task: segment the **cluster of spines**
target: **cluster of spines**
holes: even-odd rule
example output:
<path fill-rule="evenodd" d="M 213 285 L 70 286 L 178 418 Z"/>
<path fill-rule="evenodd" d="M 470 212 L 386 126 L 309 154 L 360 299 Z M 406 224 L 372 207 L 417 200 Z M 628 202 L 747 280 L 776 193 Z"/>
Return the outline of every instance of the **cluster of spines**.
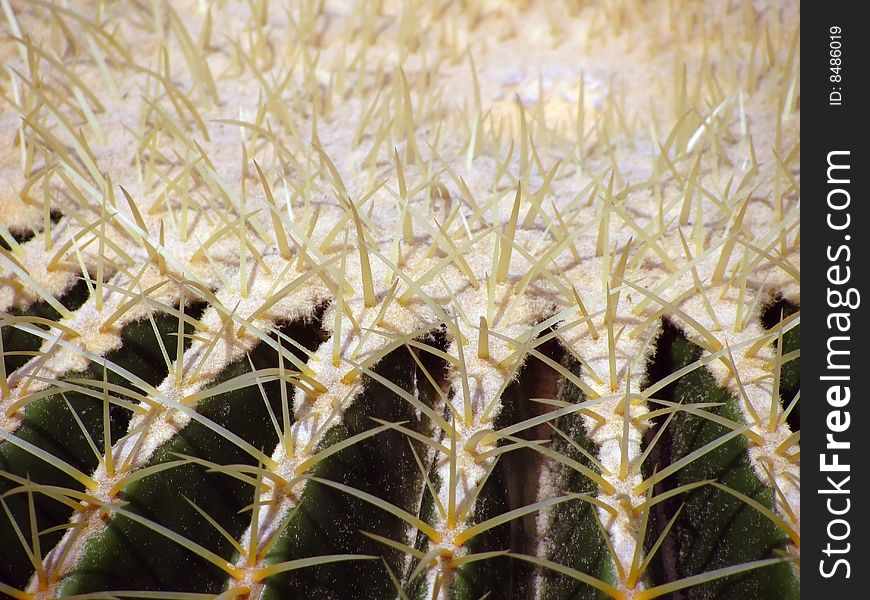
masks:
<path fill-rule="evenodd" d="M 691 95 L 684 70 L 675 97 L 676 124 L 663 143 L 652 118 L 653 162 L 649 181 L 634 182 L 620 170 L 618 141 L 637 138 L 620 98 L 608 99 L 591 128 L 586 127 L 585 92 L 581 83 L 571 154 L 546 166 L 540 148 L 559 146 L 560 128 L 549 126 L 543 102 L 531 115 L 516 101 L 516 129 L 482 110 L 479 91 L 463 119 L 468 125 L 466 164 L 487 153 L 496 156 L 488 198 L 480 202 L 456 165 L 440 160 L 438 130 L 427 156 L 418 139 L 419 125 L 438 109 L 425 104 L 427 79 L 395 72 L 392 91 L 380 98 L 387 76 L 379 67 L 373 84 L 344 88 L 350 66 L 341 59 L 324 92 L 316 58 L 303 48 L 298 57 L 305 85 L 300 105 L 312 109 L 310 130 L 302 134 L 282 99 L 295 70 L 266 74 L 265 7 L 252 11 L 251 39 L 237 45 L 231 67 L 250 73 L 259 84 L 262 110 L 220 122 L 243 130 L 237 194 L 203 148 L 213 127 L 198 111 L 221 101 L 207 58 L 213 12 L 206 12 L 198 43 L 173 8 L 153 17 L 163 49 L 156 69 L 134 68 L 145 75 L 145 107 L 139 118 L 135 163 L 141 197 L 155 198 L 150 206 L 140 205 L 102 170 L 88 139 L 105 140 L 98 117 L 105 109 L 74 70 L 25 36 L 10 5 L 3 5 L 21 55 L 32 70 L 48 66 L 77 104 L 38 83 L 39 73 L 10 72 L 13 105 L 24 118 L 19 138 L 25 185 L 21 197 L 32 201 L 39 186 L 45 191 L 38 238 L 20 245 L 9 233 L 3 257 L 20 303 L 42 297 L 63 317 L 46 333 L 38 321 L 9 317 L 7 325 L 44 338 L 43 348 L 27 367 L 3 376 L 5 441 L 16 443 L 14 431 L 26 406 L 52 390 L 52 380 L 94 362 L 133 381 L 135 393 L 98 385 L 105 407 L 120 392 L 138 409 L 129 434 L 118 441 L 106 436 L 97 474 L 89 475 L 18 440 L 18 445 L 49 461 L 94 492 L 82 519 L 95 519 L 124 484 L 124 469 L 146 465 L 151 452 L 192 419 L 229 438 L 227 429 L 203 419 L 194 409 L 220 371 L 262 342 L 271 343 L 288 364 L 229 383 L 223 390 L 278 379 L 298 386 L 292 418 L 288 398 L 278 426 L 280 443 L 272 455 L 237 441 L 264 469 L 252 482 L 257 493 L 270 498 L 281 487 L 297 497 L 315 460 L 318 442 L 351 402 L 380 358 L 437 327 L 445 327 L 453 341 L 443 353 L 454 374 L 441 394 L 447 417 L 414 403 L 438 425 L 428 442 L 441 486 L 436 523 L 409 522 L 430 535 L 436 565 L 421 561 L 436 586 L 442 573 L 465 563 L 456 548 L 438 548 L 445 539 L 461 548 L 483 525 L 464 526 L 489 467 L 501 453 L 499 438 L 536 452 L 546 447 L 510 439 L 530 423 L 493 431 L 502 392 L 537 345 L 556 337 L 584 363 L 582 377 L 554 368 L 585 391 L 591 404 L 562 411 L 583 411 L 593 436 L 601 423 L 619 425 L 619 435 L 605 434 L 600 446 L 613 445 L 612 464 L 602 457 L 596 479 L 603 494 L 601 516 L 635 521 L 645 493 L 669 473 L 642 478 L 638 461 L 649 395 L 639 391 L 645 361 L 662 315 L 676 319 L 708 353 L 703 364 L 722 365 L 719 376 L 745 395 L 749 423 L 765 421 L 770 434 L 786 420 L 772 392 L 768 417 L 762 417 L 744 390 L 760 386 L 739 380 L 739 366 L 773 339 L 750 326 L 764 296 L 749 279 L 765 263 L 799 281 L 788 255 L 794 253 L 797 218 L 783 212 L 782 202 L 800 189 L 790 169 L 798 149 L 783 153 L 781 123 L 794 106 L 794 43 L 786 60 L 768 48 L 769 69 L 785 68 L 776 124 L 776 164 L 769 175 L 758 165 L 740 97 L 739 124 L 748 141 L 751 165 L 732 193 L 730 181 L 721 197 L 702 183 L 702 155 L 715 168 L 728 158 L 720 138 L 730 135 L 724 113 L 734 99 L 714 94 L 708 111 L 695 111 L 705 77 L 711 91 L 720 85 L 705 66 Z M 146 384 L 105 359 L 125 325 L 154 317 L 155 310 L 178 318 L 175 348 L 161 347 L 169 376 L 158 386 Z M 355 143 L 371 138 L 370 182 L 348 189 L 317 130 L 329 127 L 329 106 L 356 91 L 362 107 Z M 332 299 L 334 308 L 325 317 L 333 338 L 303 362 L 267 336 L 278 322 L 313 314 L 315 307 Z M 117 36 L 69 10 L 45 4 L 54 28 L 81 27 L 98 73 L 136 63 Z M 223 565 L 233 579 L 251 583 L 277 571 L 256 571 L 270 539 L 261 526 L 269 510 L 256 510 L 238 563 Z M 758 181 L 772 181 L 776 224 L 759 241 L 743 233 L 745 212 Z M 374 197 L 382 187 L 396 199 L 404 233 L 389 250 L 382 249 L 383 234 L 373 219 Z M 544 201 L 570 158 L 590 182 L 571 202 L 548 209 Z M 659 198 L 658 217 L 641 226 L 625 205 L 631 191 L 647 187 Z M 630 590 L 640 581 L 640 543 L 613 552 L 622 585 Z M 73 313 L 55 298 L 77 278 L 84 280 L 93 300 Z M 726 236 L 716 244 L 707 239 L 704 201 L 719 209 Z M 323 194 L 335 194 L 341 215 L 316 231 Z M 670 274 L 650 288 L 639 274 L 647 260 L 660 260 Z M 609 176 L 584 166 L 588 143 L 603 147 Z M 311 5 L 289 19 L 300 31 L 321 31 Z M 74 205 L 57 224 L 50 218 L 56 185 Z M 423 193 L 446 206 L 433 223 L 414 199 Z M 191 89 L 177 89 L 169 57 L 185 61 Z M 735 289 L 736 315 L 723 324 L 717 310 Z M 573 229 L 588 199 L 597 201 L 596 219 Z M 210 304 L 200 319 L 191 318 L 183 308 L 192 298 Z M 466 259 L 473 250 L 493 258 L 483 274 Z M 665 243 L 678 208 L 680 245 Z M 714 265 L 708 290 L 697 269 L 712 259 Z M 264 151 L 276 165 L 265 170 L 249 157 Z M 401 19 L 403 46 L 420 34 L 407 31 L 414 19 Z M 275 131 L 279 126 L 305 149 L 288 148 Z M 595 257 L 586 256 L 576 243 L 592 235 Z M 457 297 L 447 312 L 432 298 L 446 294 Z M 783 357 L 766 355 L 757 362 L 779 368 Z M 668 176 L 682 192 L 665 201 Z M 763 448 L 762 432 L 739 431 Z M 623 306 L 628 293 L 641 298 L 630 312 Z M 715 333 L 717 329 L 744 334 L 739 342 Z M 739 266 L 728 271 L 735 249 L 743 249 Z M 783 456 L 796 440 L 790 436 L 778 446 Z M 250 201 L 251 185 L 262 188 L 261 200 Z M 40 121 L 40 110 L 56 122 L 54 130 Z M 389 154 L 387 181 L 381 178 L 383 155 Z M 552 497 L 529 506 L 529 512 L 553 503 Z M 615 483 L 634 481 L 620 497 Z M 612 232 L 628 226 L 633 241 Z M 121 96 L 108 76 L 111 100 Z M 231 277 L 219 264 L 234 260 Z M 34 559 L 43 555 L 35 542 L 30 551 Z M 688 277 L 685 294 L 672 293 Z M 698 307 L 680 308 L 690 295 Z M 85 528 L 72 527 L 71 544 Z M 35 168 L 44 155 L 53 166 Z M 193 227 L 208 234 L 190 240 Z M 39 280 L 41 267 L 55 276 Z M 281 206 L 272 188 L 285 194 Z M 185 321 L 196 333 L 182 332 Z"/>

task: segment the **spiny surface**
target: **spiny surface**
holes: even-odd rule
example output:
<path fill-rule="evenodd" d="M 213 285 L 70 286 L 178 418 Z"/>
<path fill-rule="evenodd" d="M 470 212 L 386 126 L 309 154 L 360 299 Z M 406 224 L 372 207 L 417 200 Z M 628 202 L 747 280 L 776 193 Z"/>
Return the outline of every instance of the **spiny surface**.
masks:
<path fill-rule="evenodd" d="M 639 526 L 648 489 L 670 473 L 645 476 L 641 466 L 653 395 L 641 386 L 664 317 L 684 329 L 719 384 L 738 397 L 755 475 L 776 489 L 775 511 L 800 532 L 798 448 L 779 395 L 778 331 L 764 332 L 759 310 L 777 296 L 799 305 L 799 65 L 796 3 L 627 3 L 583 8 L 561 3 L 289 2 L 56 3 L 4 1 L 2 139 L 0 303 L 5 325 L 38 333 L 43 346 L 24 366 L 0 375 L 3 439 L 13 444 L 27 405 L 61 378 L 99 363 L 120 346 L 123 327 L 162 312 L 191 323 L 196 331 L 163 352 L 168 375 L 154 386 L 137 380 L 128 434 L 104 446 L 96 472 L 76 474 L 89 496 L 30 584 L 29 593 L 48 598 L 80 558 L 118 492 L 161 446 L 189 424 L 220 374 L 287 322 L 311 317 L 326 303 L 322 326 L 331 336 L 303 361 L 292 358 L 265 376 L 293 383 L 296 393 L 272 453 L 246 448 L 271 477 L 256 488 L 265 503 L 242 538 L 239 559 L 222 564 L 232 588 L 256 597 L 269 573 L 264 558 L 290 509 L 299 504 L 319 445 L 355 399 L 382 356 L 439 328 L 446 330 L 448 371 L 428 435 L 436 509 L 430 523 L 409 522 L 407 546 L 419 529 L 427 536 L 426 585 L 433 595 L 446 595 L 470 539 L 476 499 L 504 444 L 523 427 L 496 429 L 504 391 L 545 340 L 555 340 L 582 364 L 580 374 L 559 371 L 584 392 L 583 418 L 598 455 L 595 500 L 618 574 L 605 592 L 620 598 L 654 598 L 640 572 Z M 15 313 L 45 301 L 61 315 L 47 330 Z M 90 297 L 73 312 L 62 306 L 64 294 L 83 279 Z M 542 524 L 557 495 L 543 474 L 537 500 Z M 209 305 L 195 320 L 182 309 L 194 300 Z"/>

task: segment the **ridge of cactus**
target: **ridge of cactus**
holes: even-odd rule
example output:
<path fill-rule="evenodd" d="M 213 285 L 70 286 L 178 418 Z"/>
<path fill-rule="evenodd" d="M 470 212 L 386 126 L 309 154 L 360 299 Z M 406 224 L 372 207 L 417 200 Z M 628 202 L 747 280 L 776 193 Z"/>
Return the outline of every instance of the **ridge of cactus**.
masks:
<path fill-rule="evenodd" d="M 795 2 L 445 2 L 378 0 L 80 2 L 2 0 L 0 107 L 0 318 L 0 596 L 23 600 L 62 598 L 274 599 L 306 595 L 315 598 L 711 600 L 721 598 L 798 599 L 800 592 L 800 97 L 799 8 Z"/>

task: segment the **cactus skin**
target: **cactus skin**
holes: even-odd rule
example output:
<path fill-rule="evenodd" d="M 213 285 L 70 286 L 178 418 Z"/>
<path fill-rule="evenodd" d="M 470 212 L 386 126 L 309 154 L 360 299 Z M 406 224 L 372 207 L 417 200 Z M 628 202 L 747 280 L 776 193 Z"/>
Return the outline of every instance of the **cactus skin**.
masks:
<path fill-rule="evenodd" d="M 0 237 L 0 598 L 350 599 L 709 600 L 749 598 L 796 600 L 800 594 L 799 366 L 800 296 L 798 7 L 793 1 L 710 5 L 688 2 L 437 3 L 381 0 L 81 2 L 2 0 L 0 105 Z"/>
<path fill-rule="evenodd" d="M 786 550 L 789 537 L 753 508 L 721 490 L 703 488 L 694 491 L 685 499 L 684 515 L 676 522 L 676 553 L 681 575 L 689 576 L 723 566 L 765 557 L 777 549 Z M 674 483 L 681 485 L 713 478 L 771 508 L 774 491 L 757 478 L 747 456 L 745 439 L 737 438 L 709 453 L 704 460 L 695 461 L 680 471 Z M 774 566 L 737 581 L 722 580 L 698 586 L 688 591 L 687 597 L 700 599 L 725 598 L 796 598 L 800 596 L 798 583 L 789 565 Z M 708 371 L 699 370 L 684 376 L 665 396 L 680 403 L 715 402 L 723 404 L 716 413 L 737 421 L 740 417 L 737 399 L 716 386 Z M 690 414 L 680 414 L 675 419 L 670 447 L 671 462 L 727 433 L 724 427 Z M 677 334 L 670 349 L 671 358 L 675 368 L 681 368 L 699 357 L 699 350 Z"/>
<path fill-rule="evenodd" d="M 36 401 L 28 407 L 26 417 L 16 432 L 16 436 L 61 457 L 83 471 L 92 471 L 96 466 L 96 461 L 81 430 L 70 413 L 70 407 L 74 410 L 91 436 L 101 442 L 103 434 L 102 404 L 81 393 L 67 393 L 62 398 L 59 393 Z M 166 374 L 159 368 L 161 364 L 151 324 L 145 321 L 127 328 L 123 335 L 123 349 L 107 357 L 139 376 L 154 383 L 159 382 Z M 6 472 L 23 476 L 47 485 L 74 486 L 75 480 L 13 444 L 5 443 L 0 446 L 0 467 Z M 22 551 L 10 521 L 3 520 L 0 532 L 5 557 L 1 564 L 3 581 L 24 586 L 29 575 L 27 556 Z M 40 526 L 46 528 L 64 524 L 72 517 L 69 508 L 43 495 L 34 495 L 34 503 L 40 517 Z M 124 435 L 130 414 L 114 404 L 110 409 L 111 438 L 116 439 Z M 26 499 L 22 495 L 10 497 L 6 502 L 20 527 L 29 522 Z M 175 319 L 157 318 L 156 324 L 165 344 L 178 327 Z M 102 368 L 93 364 L 85 373 L 70 374 L 69 379 L 86 379 L 97 383 L 103 380 Z M 5 477 L 0 483 L 0 489 L 4 494 L 17 486 Z M 124 385 L 125 380 L 116 376 L 107 376 L 108 382 Z M 46 538 L 45 543 L 58 543 L 59 535 L 55 534 Z M 11 342 L 31 343 L 27 339 L 13 340 Z"/>

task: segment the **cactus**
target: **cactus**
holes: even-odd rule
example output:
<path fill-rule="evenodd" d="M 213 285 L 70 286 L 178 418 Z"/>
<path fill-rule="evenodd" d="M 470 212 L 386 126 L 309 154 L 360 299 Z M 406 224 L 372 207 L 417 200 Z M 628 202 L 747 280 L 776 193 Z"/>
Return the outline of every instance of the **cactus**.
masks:
<path fill-rule="evenodd" d="M 606 598 L 623 599 L 799 598 L 799 9 L 796 2 L 469 3 L 373 0 L 76 2 L 0 0 L 3 7 L 0 226 L 0 597 L 21 598 Z"/>

